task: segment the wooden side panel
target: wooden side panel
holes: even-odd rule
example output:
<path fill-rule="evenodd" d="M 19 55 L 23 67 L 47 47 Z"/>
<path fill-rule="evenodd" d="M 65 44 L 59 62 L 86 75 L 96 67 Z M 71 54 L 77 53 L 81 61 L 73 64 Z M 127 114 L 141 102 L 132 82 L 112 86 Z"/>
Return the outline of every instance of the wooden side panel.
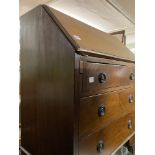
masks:
<path fill-rule="evenodd" d="M 80 73 L 79 75 L 80 69 L 79 70 L 80 66 L 80 58 L 81 56 L 75 53 L 75 65 L 74 80 L 74 90 L 75 94 L 74 99 L 74 120 L 75 118 L 74 123 L 74 155 L 79 155 L 79 111 L 80 107 L 79 109 L 80 97 L 80 84 L 79 86 L 80 80 Z"/>
<path fill-rule="evenodd" d="M 75 57 L 73 48 L 63 34 L 43 8 L 40 6 L 25 15 L 21 17 L 21 35 L 20 42 L 21 46 L 20 59 L 21 66 L 20 67 L 21 79 L 20 84 L 21 106 L 21 145 L 29 152 L 33 155 L 73 155 L 74 117 L 74 61 Z"/>

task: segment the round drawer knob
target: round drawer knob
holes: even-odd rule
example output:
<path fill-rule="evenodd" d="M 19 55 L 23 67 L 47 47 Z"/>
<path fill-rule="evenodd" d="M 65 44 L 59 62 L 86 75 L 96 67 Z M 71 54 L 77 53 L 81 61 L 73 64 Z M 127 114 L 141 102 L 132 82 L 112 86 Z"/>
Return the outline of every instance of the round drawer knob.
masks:
<path fill-rule="evenodd" d="M 132 127 L 132 121 L 130 120 L 128 120 L 128 129 L 131 129 Z"/>
<path fill-rule="evenodd" d="M 98 109 L 98 113 L 99 117 L 101 117 L 105 115 L 106 109 L 104 105 L 102 105 L 104 104 L 100 105 Z"/>
<path fill-rule="evenodd" d="M 129 97 L 129 103 L 133 103 L 134 102 L 134 98 L 131 94 Z"/>
<path fill-rule="evenodd" d="M 97 151 L 98 153 L 102 153 L 104 149 L 104 142 L 102 140 L 98 142 L 97 147 Z"/>
<path fill-rule="evenodd" d="M 98 79 L 100 83 L 104 83 L 107 79 L 107 77 L 105 73 L 101 73 L 98 75 Z"/>
<path fill-rule="evenodd" d="M 129 77 L 130 80 L 134 80 L 135 76 L 134 73 L 131 73 Z"/>

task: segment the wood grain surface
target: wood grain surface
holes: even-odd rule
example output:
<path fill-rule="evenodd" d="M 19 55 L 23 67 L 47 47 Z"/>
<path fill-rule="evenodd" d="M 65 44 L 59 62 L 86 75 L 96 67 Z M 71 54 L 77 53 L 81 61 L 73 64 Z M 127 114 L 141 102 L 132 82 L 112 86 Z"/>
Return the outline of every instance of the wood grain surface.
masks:
<path fill-rule="evenodd" d="M 88 92 L 89 95 L 91 95 L 95 93 L 97 90 L 98 92 L 102 89 L 104 89 L 121 86 L 134 85 L 134 79 L 132 80 L 131 81 L 130 76 L 133 72 L 134 75 L 134 66 L 120 65 L 119 63 L 115 64 L 99 63 L 83 62 L 83 69 L 81 86 L 82 88 L 82 93 Z M 103 73 L 106 75 L 106 80 L 102 83 L 100 83 L 99 78 L 99 74 L 100 74 Z M 92 78 L 95 80 L 92 82 L 88 79 Z"/>
<path fill-rule="evenodd" d="M 134 61 L 134 54 L 116 38 L 113 36 L 88 25 L 75 19 L 60 12 L 52 8 L 45 6 L 44 6 L 49 13 L 52 17 L 54 16 L 56 17 L 56 21 L 61 28 L 75 46 L 80 53 L 81 50 L 81 54 L 85 54 L 85 51 L 89 56 L 89 53 L 97 53 L 112 57 L 120 58 L 122 59 Z"/>
<path fill-rule="evenodd" d="M 109 155 L 120 145 L 124 142 L 124 140 L 128 138 L 134 131 L 135 126 L 134 121 L 134 114 L 129 114 L 124 117 L 121 118 L 113 123 L 112 123 L 108 126 L 102 130 L 99 131 L 93 134 L 88 136 L 88 137 L 81 139 L 79 147 L 79 154 L 82 155 L 99 155 L 97 154 L 105 155 Z M 102 141 L 104 145 L 104 148 L 102 152 L 100 154 L 97 150 L 97 144 L 101 141 Z M 132 124 L 132 128 L 130 130 L 128 127 L 128 121 L 131 120 Z"/>
<path fill-rule="evenodd" d="M 132 103 L 129 103 L 129 96 L 131 96 L 131 94 L 134 98 L 134 89 L 131 87 L 132 88 L 124 89 L 117 91 L 106 93 L 102 95 L 98 95 L 89 97 L 81 98 L 80 101 L 80 114 L 79 127 L 79 131 L 80 137 L 86 136 L 95 131 L 105 127 L 109 124 L 123 116 L 124 116 L 129 113 L 134 112 L 135 106 L 134 101 L 134 99 Z M 105 106 L 105 112 L 104 116 L 99 116 L 98 113 L 99 107 L 103 105 Z"/>
<path fill-rule="evenodd" d="M 134 55 L 123 45 L 111 36 L 76 20 L 61 13 L 44 5 L 40 5 L 24 15 L 20 19 L 21 26 L 20 31 L 20 97 L 21 101 L 20 105 L 21 115 L 21 147 L 33 155 L 98 155 L 97 147 L 104 146 L 104 148 L 100 154 L 109 155 L 125 142 L 134 132 L 134 119 L 135 103 L 134 84 L 135 80 L 134 69 Z M 102 83 L 104 76 L 100 74 L 105 72 L 106 80 Z M 106 113 L 100 117 L 101 109 Z M 97 145 L 102 141 L 104 145 Z"/>
<path fill-rule="evenodd" d="M 21 145 L 33 155 L 73 155 L 74 127 L 74 72 L 75 54 L 73 48 L 61 31 L 56 25 L 51 18 L 41 6 L 39 6 L 30 12 L 21 17 L 21 36 L 20 40 L 21 45 L 20 58 L 20 70 L 21 76 L 20 85 L 21 107 Z"/>

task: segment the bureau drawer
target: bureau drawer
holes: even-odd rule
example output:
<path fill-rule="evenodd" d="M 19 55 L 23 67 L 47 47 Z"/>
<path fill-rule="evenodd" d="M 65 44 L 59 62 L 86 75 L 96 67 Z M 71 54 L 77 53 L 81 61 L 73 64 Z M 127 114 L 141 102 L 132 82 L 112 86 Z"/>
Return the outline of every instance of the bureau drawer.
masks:
<path fill-rule="evenodd" d="M 134 66 L 120 66 L 119 73 L 120 77 L 119 75 L 120 79 L 120 85 L 124 86 L 125 85 L 132 85 L 130 84 L 134 85 L 135 83 L 134 84 L 135 78 L 135 70 Z"/>
<path fill-rule="evenodd" d="M 117 91 L 112 92 L 103 94 L 104 95 L 99 95 L 90 97 L 82 98 L 80 100 L 80 111 L 79 130 L 79 135 L 82 136 L 86 134 L 88 135 L 90 133 L 98 129 L 102 128 L 106 126 L 111 122 L 133 111 L 134 111 L 134 103 L 129 103 L 129 98 L 132 94 L 133 96 L 133 90 L 130 86 L 128 89 L 124 89 Z"/>
<path fill-rule="evenodd" d="M 135 91 L 133 86 L 131 89 L 127 89 L 123 91 L 119 91 L 118 94 L 119 92 L 119 97 L 120 103 L 123 108 L 123 111 L 127 111 L 125 112 L 130 113 L 131 111 L 135 111 Z"/>
<path fill-rule="evenodd" d="M 80 140 L 79 149 L 79 154 L 82 155 L 109 155 L 123 143 L 127 138 L 133 134 L 135 126 L 134 119 L 134 114 L 129 114 L 121 118 L 108 126 L 102 130 Z"/>
<path fill-rule="evenodd" d="M 83 62 L 82 80 L 81 83 L 82 87 L 82 91 L 83 93 L 88 92 L 94 92 L 101 89 L 110 88 L 119 86 L 123 86 L 131 84 L 134 84 L 134 65 L 131 66 L 106 64 L 97 63 Z"/>

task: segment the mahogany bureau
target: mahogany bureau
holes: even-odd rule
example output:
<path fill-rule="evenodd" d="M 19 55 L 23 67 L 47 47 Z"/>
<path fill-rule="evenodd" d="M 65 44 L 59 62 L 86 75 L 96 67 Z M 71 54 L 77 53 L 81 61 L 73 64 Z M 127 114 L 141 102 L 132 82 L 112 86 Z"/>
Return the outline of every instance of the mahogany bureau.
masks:
<path fill-rule="evenodd" d="M 20 19 L 21 26 L 20 33 L 20 43 L 21 47 L 20 56 L 20 70 L 21 78 L 20 83 L 21 109 L 21 141 L 22 155 L 26 154 L 37 155 L 108 155 L 113 154 L 126 142 L 134 135 L 135 118 L 134 120 L 135 105 L 134 101 L 135 97 L 134 92 L 134 54 L 116 38 L 68 16 L 45 5 L 40 5 L 24 15 Z"/>

